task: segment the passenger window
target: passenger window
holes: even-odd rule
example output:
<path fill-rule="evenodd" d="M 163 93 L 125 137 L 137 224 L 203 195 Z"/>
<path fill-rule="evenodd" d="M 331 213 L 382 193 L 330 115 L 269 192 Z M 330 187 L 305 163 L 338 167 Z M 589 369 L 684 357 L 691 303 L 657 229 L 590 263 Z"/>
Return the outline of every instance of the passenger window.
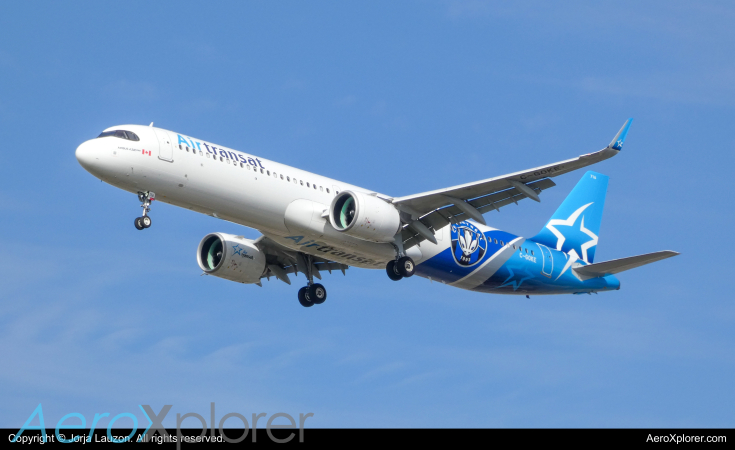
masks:
<path fill-rule="evenodd" d="M 496 239 L 494 239 L 494 243 L 497 244 L 498 244 L 498 240 Z"/>
<path fill-rule="evenodd" d="M 531 255 L 534 255 L 534 251 L 532 249 L 531 251 Z"/>
<path fill-rule="evenodd" d="M 310 185 L 308 181 L 306 184 L 307 187 L 310 187 Z"/>
<path fill-rule="evenodd" d="M 514 244 L 513 247 L 514 251 L 516 248 L 516 247 Z"/>
<path fill-rule="evenodd" d="M 262 174 L 264 173 L 264 169 L 261 168 L 260 171 L 261 175 Z"/>
<path fill-rule="evenodd" d="M 248 170 L 251 170 L 251 168 L 250 164 L 247 164 L 246 167 Z"/>
<path fill-rule="evenodd" d="M 526 254 L 528 254 L 528 249 L 526 249 L 528 248 L 524 249 Z"/>
<path fill-rule="evenodd" d="M 278 177 L 276 173 L 274 171 L 273 175 L 275 179 L 276 178 L 277 180 Z"/>
<path fill-rule="evenodd" d="M 323 191 L 324 190 L 322 186 L 319 186 L 320 191 Z"/>
<path fill-rule="evenodd" d="M 315 186 L 314 184 L 313 187 L 316 191 L 317 187 L 316 184 Z"/>
<path fill-rule="evenodd" d="M 330 192 L 328 187 L 327 189 L 326 187 L 326 192 L 329 193 Z"/>
<path fill-rule="evenodd" d="M 180 143 L 178 146 L 178 147 L 181 151 L 182 149 L 182 147 Z"/>
<path fill-rule="evenodd" d="M 206 156 L 209 160 L 210 157 L 210 155 L 208 152 Z"/>
<path fill-rule="evenodd" d="M 303 179 L 302 181 L 301 179 L 300 183 L 303 187 L 304 184 Z"/>
<path fill-rule="evenodd" d="M 267 171 L 267 175 L 270 176 L 270 171 Z"/>
<path fill-rule="evenodd" d="M 286 179 L 289 183 L 291 181 L 289 176 L 287 176 Z"/>
<path fill-rule="evenodd" d="M 298 181 L 295 177 L 293 180 L 294 184 L 298 184 Z"/>
<path fill-rule="evenodd" d="M 186 148 L 185 146 L 186 152 L 189 152 L 189 148 L 187 146 Z"/>
<path fill-rule="evenodd" d="M 505 245 L 504 241 L 501 240 L 500 243 L 503 247 Z"/>
<path fill-rule="evenodd" d="M 283 174 L 281 174 L 280 177 L 281 180 L 285 179 L 284 178 Z"/>

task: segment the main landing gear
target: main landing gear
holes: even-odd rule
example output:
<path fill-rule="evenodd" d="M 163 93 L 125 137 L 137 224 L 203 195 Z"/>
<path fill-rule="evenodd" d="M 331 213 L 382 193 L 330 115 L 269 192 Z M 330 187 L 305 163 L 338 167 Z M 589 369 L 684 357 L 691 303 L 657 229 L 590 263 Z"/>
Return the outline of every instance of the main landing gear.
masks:
<path fill-rule="evenodd" d="M 415 272 L 415 265 L 413 260 L 407 256 L 397 258 L 399 259 L 387 262 L 386 271 L 388 276 L 391 280 L 396 281 L 413 276 Z"/>
<path fill-rule="evenodd" d="M 312 257 L 309 255 L 303 255 L 303 259 L 305 260 L 305 270 L 307 278 L 307 285 L 299 289 L 298 294 L 298 299 L 300 304 L 305 307 L 310 307 L 316 304 L 323 304 L 327 297 L 327 293 L 325 287 L 318 283 L 313 283 L 313 266 Z"/>
<path fill-rule="evenodd" d="M 150 227 L 152 223 L 152 219 L 147 215 L 150 211 L 150 206 L 152 201 L 155 200 L 155 194 L 152 192 L 146 191 L 144 192 L 138 192 L 138 199 L 142 202 L 141 206 L 143 209 L 143 213 L 142 217 L 136 218 L 134 222 L 136 229 L 141 230 L 145 229 Z"/>
<path fill-rule="evenodd" d="M 327 294 L 324 286 L 318 283 L 314 283 L 303 287 L 299 289 L 298 294 L 299 303 L 305 307 L 310 307 L 315 304 L 319 304 L 323 303 L 326 299 Z"/>

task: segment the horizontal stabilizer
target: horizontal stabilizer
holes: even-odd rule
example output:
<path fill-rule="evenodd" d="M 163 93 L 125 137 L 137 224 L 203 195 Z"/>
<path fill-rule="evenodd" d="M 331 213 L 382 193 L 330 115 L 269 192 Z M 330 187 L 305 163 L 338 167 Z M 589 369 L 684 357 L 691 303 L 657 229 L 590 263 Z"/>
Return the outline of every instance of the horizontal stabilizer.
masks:
<path fill-rule="evenodd" d="M 573 271 L 583 280 L 615 274 L 621 272 L 658 261 L 678 255 L 680 253 L 668 250 L 629 257 L 581 266 L 573 267 Z"/>

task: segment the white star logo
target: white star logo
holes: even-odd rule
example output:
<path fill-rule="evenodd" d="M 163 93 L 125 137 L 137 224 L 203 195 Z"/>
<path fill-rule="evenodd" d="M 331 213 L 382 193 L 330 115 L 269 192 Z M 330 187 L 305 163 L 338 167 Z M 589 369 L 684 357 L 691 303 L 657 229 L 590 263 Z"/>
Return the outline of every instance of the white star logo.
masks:
<path fill-rule="evenodd" d="M 577 209 L 567 220 L 557 219 L 550 220 L 546 227 L 558 238 L 556 249 L 560 251 L 562 250 L 566 238 L 555 226 L 565 226 L 572 227 L 582 212 L 593 203 L 589 203 Z M 578 255 L 575 249 L 570 250 L 569 255 L 576 257 L 573 259 L 581 259 L 588 264 L 587 250 L 592 247 L 596 246 L 598 242 L 598 236 L 584 226 L 584 217 L 581 218 L 580 231 L 590 237 L 590 241 L 585 242 L 581 246 L 582 256 Z"/>

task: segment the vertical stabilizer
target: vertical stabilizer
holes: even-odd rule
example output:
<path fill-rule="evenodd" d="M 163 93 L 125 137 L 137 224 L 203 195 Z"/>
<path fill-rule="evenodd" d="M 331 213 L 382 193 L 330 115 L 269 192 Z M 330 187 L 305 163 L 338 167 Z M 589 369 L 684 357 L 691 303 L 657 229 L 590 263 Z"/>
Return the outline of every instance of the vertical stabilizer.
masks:
<path fill-rule="evenodd" d="M 597 245 L 608 182 L 608 176 L 591 171 L 587 171 L 541 231 L 530 240 L 567 253 L 574 257 L 589 263 L 593 262 Z"/>

